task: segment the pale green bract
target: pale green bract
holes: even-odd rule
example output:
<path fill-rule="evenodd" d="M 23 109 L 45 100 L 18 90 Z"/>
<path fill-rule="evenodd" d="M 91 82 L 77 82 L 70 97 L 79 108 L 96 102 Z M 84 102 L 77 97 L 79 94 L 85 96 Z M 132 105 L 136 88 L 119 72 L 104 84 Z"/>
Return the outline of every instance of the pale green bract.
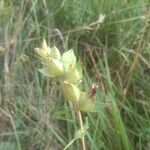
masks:
<path fill-rule="evenodd" d="M 75 66 L 76 62 L 76 57 L 72 49 L 66 52 L 62 55 L 62 60 L 64 67 L 65 71 L 67 72 L 70 66 L 70 65 Z"/>
<path fill-rule="evenodd" d="M 48 59 L 47 57 L 46 64 L 46 68 L 48 72 L 50 75 L 56 77 L 54 76 L 59 76 L 63 75 L 64 72 L 63 65 L 59 60 L 51 58 L 50 56 Z"/>
<path fill-rule="evenodd" d="M 55 47 L 52 47 L 50 53 L 50 57 L 54 58 L 55 59 L 61 60 L 61 56 L 60 51 L 56 48 L 58 47 L 53 46 Z"/>
<path fill-rule="evenodd" d="M 62 89 L 64 94 L 66 98 L 74 104 L 76 105 L 79 99 L 80 95 L 81 92 L 77 86 L 68 82 L 69 81 L 64 81 L 62 84 Z"/>
<path fill-rule="evenodd" d="M 75 84 L 79 84 L 82 80 L 82 68 L 80 64 L 78 63 L 77 62 L 75 66 L 70 65 L 70 66 L 66 72 L 65 75 L 65 80 L 67 80 L 67 81 L 72 83 Z"/>
<path fill-rule="evenodd" d="M 63 65 L 59 60 L 51 58 L 52 57 L 48 57 L 44 62 L 43 60 L 43 68 L 38 70 L 45 76 L 52 77 L 61 77 L 64 73 Z"/>
<path fill-rule="evenodd" d="M 76 57 L 72 49 L 66 52 L 62 55 L 62 61 L 64 66 L 65 74 L 64 73 L 65 80 L 71 83 L 75 84 L 79 84 L 82 79 L 82 68 L 80 64 L 76 62 Z"/>
<path fill-rule="evenodd" d="M 42 49 L 45 51 L 50 52 L 50 49 L 47 44 L 45 40 L 44 38 L 41 46 L 41 50 Z"/>
<path fill-rule="evenodd" d="M 81 92 L 80 97 L 78 103 L 78 107 L 80 111 L 90 112 L 94 112 L 95 103 L 96 97 L 94 96 L 90 98 L 91 97 L 89 97 L 87 92 Z"/>

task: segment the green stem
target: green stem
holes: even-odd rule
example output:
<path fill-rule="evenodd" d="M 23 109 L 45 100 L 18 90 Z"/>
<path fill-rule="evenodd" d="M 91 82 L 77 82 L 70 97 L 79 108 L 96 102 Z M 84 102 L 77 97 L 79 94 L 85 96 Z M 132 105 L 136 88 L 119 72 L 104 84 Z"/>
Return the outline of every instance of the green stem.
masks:
<path fill-rule="evenodd" d="M 79 120 L 80 127 L 82 132 L 84 132 L 83 122 L 82 117 L 80 110 L 77 110 L 77 112 Z M 84 137 L 81 138 L 82 145 L 82 149 L 85 150 L 86 150 L 86 146 Z"/>

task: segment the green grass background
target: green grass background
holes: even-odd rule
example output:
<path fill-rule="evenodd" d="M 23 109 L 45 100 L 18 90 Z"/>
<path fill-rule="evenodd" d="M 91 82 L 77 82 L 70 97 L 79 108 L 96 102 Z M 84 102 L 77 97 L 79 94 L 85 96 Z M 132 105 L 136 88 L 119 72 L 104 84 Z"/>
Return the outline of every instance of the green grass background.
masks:
<path fill-rule="evenodd" d="M 57 82 L 41 75 L 37 70 L 41 65 L 39 60 L 32 49 L 40 46 L 44 37 L 50 46 L 57 46 L 62 53 L 67 50 L 72 48 L 84 67 L 83 89 L 87 89 L 95 81 L 99 86 L 97 93 L 97 100 L 99 107 L 99 113 L 83 113 L 84 120 L 88 115 L 89 126 L 88 135 L 85 137 L 87 149 L 92 150 L 150 150 L 150 10 L 150 4 L 148 0 L 56 0 L 1 0 L 0 3 L 0 150 L 59 150 L 64 148 L 71 139 L 73 139 L 74 133 L 79 127 L 77 118 L 71 106 L 65 99 L 59 89 Z M 97 21 L 100 14 L 105 14 L 105 19 L 103 23 L 94 25 L 90 28 L 88 28 L 90 24 Z M 81 149 L 81 142 L 78 140 L 69 147 L 70 150 Z"/>

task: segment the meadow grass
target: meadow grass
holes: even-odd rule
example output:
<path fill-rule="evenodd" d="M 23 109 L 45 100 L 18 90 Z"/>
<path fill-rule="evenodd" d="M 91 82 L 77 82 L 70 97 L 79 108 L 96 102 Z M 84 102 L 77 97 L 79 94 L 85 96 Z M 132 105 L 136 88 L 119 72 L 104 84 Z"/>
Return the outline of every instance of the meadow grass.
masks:
<path fill-rule="evenodd" d="M 65 0 L 60 1 L 52 0 L 7 0 L 5 1 L 1 0 L 0 3 L 0 107 L 0 149 L 11 150 L 16 149 L 21 150 L 53 150 L 62 149 L 73 139 L 75 131 L 79 128 L 77 118 L 74 112 L 71 104 L 66 101 L 59 89 L 59 85 L 54 81 L 49 78 L 43 77 L 37 70 L 40 66 L 40 62 L 32 49 L 40 46 L 43 38 L 45 38 L 50 46 L 56 45 L 62 52 L 72 48 L 83 65 L 84 69 L 83 88 L 86 89 L 95 81 L 99 86 L 97 93 L 97 100 L 99 108 L 99 113 L 93 113 L 83 114 L 84 121 L 88 115 L 89 126 L 88 135 L 85 137 L 87 149 L 94 150 L 146 150 L 150 149 L 150 42 L 150 23 L 150 4 L 148 0 L 116 0 L 112 1 L 102 0 L 71 0 L 73 1 Z M 105 19 L 103 23 L 94 25 L 90 27 L 91 24 L 97 21 L 100 14 L 105 14 Z M 69 147 L 70 150 L 81 149 L 81 142 L 78 140 Z"/>

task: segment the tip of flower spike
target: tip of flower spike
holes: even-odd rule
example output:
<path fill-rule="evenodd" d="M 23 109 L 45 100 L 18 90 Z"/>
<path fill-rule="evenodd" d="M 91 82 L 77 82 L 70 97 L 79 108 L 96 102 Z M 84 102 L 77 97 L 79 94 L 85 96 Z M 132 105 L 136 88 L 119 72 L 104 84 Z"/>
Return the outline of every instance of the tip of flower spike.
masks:
<path fill-rule="evenodd" d="M 43 39 L 42 44 L 43 49 L 44 48 L 47 47 L 47 44 L 45 39 Z"/>

